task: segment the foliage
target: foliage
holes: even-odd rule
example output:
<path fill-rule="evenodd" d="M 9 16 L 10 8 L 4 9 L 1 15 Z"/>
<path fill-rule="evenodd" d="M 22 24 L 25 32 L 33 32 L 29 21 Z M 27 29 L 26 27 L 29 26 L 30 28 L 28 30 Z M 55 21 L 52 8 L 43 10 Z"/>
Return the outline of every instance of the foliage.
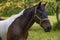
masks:
<path fill-rule="evenodd" d="M 53 30 L 55 30 L 53 31 L 60 30 L 60 20 L 58 23 L 57 21 L 54 25 L 54 26 Z"/>
<path fill-rule="evenodd" d="M 6 0 L 0 0 L 0 3 L 8 1 Z"/>
<path fill-rule="evenodd" d="M 6 1 L 8 2 L 3 2 L 3 4 L 0 4 L 0 16 L 11 16 L 12 14 L 16 14 L 20 12 L 23 8 L 24 2 L 23 4 L 23 0 L 22 2 L 20 1 L 17 2 L 13 1 Z"/>
<path fill-rule="evenodd" d="M 56 0 L 56 1 L 60 1 L 60 0 Z"/>
<path fill-rule="evenodd" d="M 60 4 L 57 0 L 56 5 L 56 14 L 57 22 L 59 22 L 59 6 Z"/>
<path fill-rule="evenodd" d="M 3 12 L 2 16 L 8 16 L 6 15 L 10 16 L 14 14 L 15 14 L 19 13 L 21 9 L 17 7 L 16 8 L 12 8 L 8 7 L 9 8 L 5 8 Z"/>
<path fill-rule="evenodd" d="M 13 14 L 19 13 L 19 11 L 21 11 L 23 9 L 25 8 L 23 7 L 27 8 L 31 7 L 35 5 L 41 1 L 45 1 L 43 0 L 32 0 L 34 1 L 30 0 L 5 0 L 7 1 L 3 0 L 0 0 L 1 1 L 2 1 L 0 4 L 0 16 L 11 16 Z M 46 7 L 47 11 L 48 11 L 49 15 L 54 15 L 55 11 L 55 4 L 57 3 L 52 2 L 48 2 L 48 0 L 46 0 L 48 3 Z M 50 1 L 51 0 L 49 0 L 49 1 Z M 4 3 L 4 1 L 5 1 L 5 2 Z"/>
<path fill-rule="evenodd" d="M 56 11 L 56 7 L 54 2 L 49 2 L 46 8 L 47 8 L 47 10 L 49 14 L 47 15 L 54 15 L 55 11 Z"/>

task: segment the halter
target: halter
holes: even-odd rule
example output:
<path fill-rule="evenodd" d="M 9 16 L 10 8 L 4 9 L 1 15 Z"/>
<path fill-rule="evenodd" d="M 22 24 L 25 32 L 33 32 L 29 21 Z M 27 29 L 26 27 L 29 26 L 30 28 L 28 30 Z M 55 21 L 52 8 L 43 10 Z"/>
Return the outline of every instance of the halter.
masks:
<path fill-rule="evenodd" d="M 35 13 L 34 17 L 36 17 L 40 20 L 40 24 L 44 21 L 49 19 L 47 18 L 41 19 L 40 17 L 36 15 L 37 11 L 36 13 L 37 7 L 35 7 Z"/>

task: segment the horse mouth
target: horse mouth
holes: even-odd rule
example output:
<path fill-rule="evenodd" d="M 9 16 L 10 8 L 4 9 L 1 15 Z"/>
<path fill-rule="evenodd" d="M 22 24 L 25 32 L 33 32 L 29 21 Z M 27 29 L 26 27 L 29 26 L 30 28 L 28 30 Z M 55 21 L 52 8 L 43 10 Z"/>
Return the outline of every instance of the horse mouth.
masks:
<path fill-rule="evenodd" d="M 43 28 L 45 32 L 50 32 L 52 28 L 50 23 L 49 20 L 46 20 L 42 22 L 41 25 Z"/>
<path fill-rule="evenodd" d="M 46 27 L 48 28 L 44 29 L 45 32 L 50 32 L 52 28 L 50 27 Z"/>

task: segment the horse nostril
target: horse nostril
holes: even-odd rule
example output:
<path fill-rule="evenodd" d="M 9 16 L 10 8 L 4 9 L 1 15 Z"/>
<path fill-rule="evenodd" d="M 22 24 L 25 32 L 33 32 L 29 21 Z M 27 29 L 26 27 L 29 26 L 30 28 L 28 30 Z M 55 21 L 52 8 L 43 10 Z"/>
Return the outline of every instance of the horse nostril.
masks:
<path fill-rule="evenodd" d="M 51 27 L 47 27 L 45 30 L 45 32 L 50 32 L 51 31 Z"/>
<path fill-rule="evenodd" d="M 47 27 L 48 30 L 51 30 L 51 27 Z"/>

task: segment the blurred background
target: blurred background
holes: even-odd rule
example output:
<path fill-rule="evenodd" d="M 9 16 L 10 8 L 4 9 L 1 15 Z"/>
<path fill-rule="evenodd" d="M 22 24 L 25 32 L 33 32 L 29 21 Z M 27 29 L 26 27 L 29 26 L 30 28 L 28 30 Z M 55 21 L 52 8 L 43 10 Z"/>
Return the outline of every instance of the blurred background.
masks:
<path fill-rule="evenodd" d="M 43 4 L 46 2 L 47 2 L 46 9 L 47 13 L 48 11 L 48 16 L 52 26 L 52 28 L 51 32 L 46 32 L 48 33 L 44 32 L 44 30 L 40 27 L 41 26 L 35 23 L 34 24 L 29 30 L 29 35 L 27 40 L 60 40 L 60 0 L 5 0 L 0 0 L 0 18 L 7 19 L 8 18 L 12 15 L 17 14 L 22 10 L 26 8 L 29 8 L 35 6 L 33 5 L 37 5 L 40 1 L 42 1 L 42 5 Z"/>

